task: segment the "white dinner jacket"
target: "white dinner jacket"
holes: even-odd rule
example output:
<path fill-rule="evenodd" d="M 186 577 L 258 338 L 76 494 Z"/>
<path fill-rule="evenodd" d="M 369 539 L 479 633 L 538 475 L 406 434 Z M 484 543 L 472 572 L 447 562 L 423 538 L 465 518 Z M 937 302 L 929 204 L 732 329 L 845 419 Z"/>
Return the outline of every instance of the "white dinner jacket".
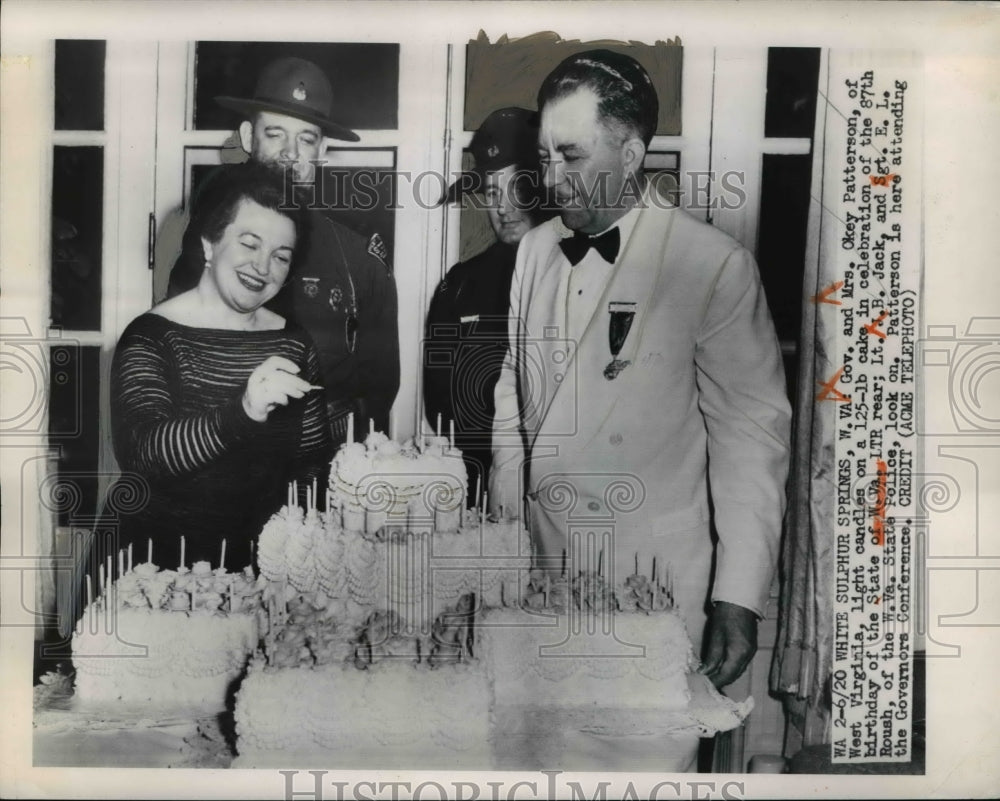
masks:
<path fill-rule="evenodd" d="M 617 260 L 604 294 L 578 343 L 567 342 L 566 297 L 571 267 L 558 245 L 566 230 L 557 217 L 527 233 L 519 248 L 511 293 L 510 347 L 497 388 L 491 500 L 509 499 L 517 494 L 518 465 L 529 455 L 527 498 L 529 524 L 537 557 L 558 569 L 569 535 L 586 538 L 590 530 L 613 538 L 613 571 L 619 581 L 639 567 L 648 576 L 655 556 L 661 571 L 668 562 L 675 589 L 695 640 L 699 639 L 713 556 L 710 520 L 719 535 L 711 600 L 731 601 L 763 614 L 778 553 L 788 464 L 790 417 L 781 354 L 754 260 L 734 239 L 679 209 L 649 196 Z M 608 330 L 610 302 L 635 303 L 635 317 L 619 357 L 632 363 L 612 381 L 603 372 L 611 359 Z"/>

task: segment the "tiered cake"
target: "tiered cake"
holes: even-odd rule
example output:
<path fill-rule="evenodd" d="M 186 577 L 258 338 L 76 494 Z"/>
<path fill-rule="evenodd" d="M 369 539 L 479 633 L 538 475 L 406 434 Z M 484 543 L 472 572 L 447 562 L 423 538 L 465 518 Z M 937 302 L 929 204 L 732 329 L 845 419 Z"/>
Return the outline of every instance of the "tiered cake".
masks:
<path fill-rule="evenodd" d="M 261 534 L 258 557 L 272 619 L 263 654 L 256 656 L 237 696 L 238 767 L 266 767 L 291 763 L 306 766 L 486 767 L 504 763 L 503 753 L 527 754 L 535 740 L 561 736 L 557 727 L 606 731 L 616 737 L 676 730 L 691 697 L 686 676 L 694 663 L 690 643 L 667 586 L 635 574 L 621 588 L 608 586 L 601 575 L 568 564 L 557 579 L 531 568 L 527 535 L 518 523 L 493 523 L 474 511 L 462 512 L 465 477 L 460 455 L 439 438 L 422 450 L 371 434 L 364 444 L 345 445 L 332 464 L 326 514 L 287 505 L 270 520 Z"/>
<path fill-rule="evenodd" d="M 390 441 L 380 434 L 371 434 L 365 444 L 351 443 L 342 448 L 332 463 L 326 513 L 286 505 L 267 522 L 259 539 L 258 560 L 261 574 L 271 587 L 267 597 L 279 606 L 301 595 L 341 626 L 363 627 L 374 611 L 394 614 L 398 628 L 421 640 L 427 655 L 433 627 L 442 614 L 453 611 L 467 596 L 474 596 L 479 607 L 503 605 L 520 597 L 530 558 L 530 545 L 525 530 L 515 521 L 494 523 L 464 507 L 465 471 L 460 452 L 448 448 L 446 439 L 433 440 L 422 450 Z"/>
<path fill-rule="evenodd" d="M 751 707 L 709 698 L 710 724 L 692 712 L 692 647 L 672 601 L 669 579 L 648 581 L 638 570 L 621 586 L 609 586 L 600 572 L 565 563 L 559 577 L 531 568 L 527 535 L 517 522 L 495 523 L 464 506 L 465 471 L 460 454 L 439 437 L 419 448 L 374 435 L 343 447 L 332 464 L 325 512 L 316 509 L 314 488 L 304 510 L 290 500 L 262 529 L 257 550 L 260 573 L 230 574 L 204 563 L 172 571 L 147 563 L 125 570 L 120 557 L 117 582 L 100 580 L 98 598 L 89 603 L 73 642 L 77 700 L 123 708 L 198 708 L 202 713 L 222 709 L 233 683 L 241 679 L 236 697 L 237 767 L 314 766 L 425 768 L 522 768 L 568 765 L 567 754 L 585 768 L 597 754 L 613 753 L 612 767 L 625 765 L 618 757 L 646 747 L 652 758 L 642 769 L 667 769 L 658 735 L 693 737 L 736 726 Z"/>

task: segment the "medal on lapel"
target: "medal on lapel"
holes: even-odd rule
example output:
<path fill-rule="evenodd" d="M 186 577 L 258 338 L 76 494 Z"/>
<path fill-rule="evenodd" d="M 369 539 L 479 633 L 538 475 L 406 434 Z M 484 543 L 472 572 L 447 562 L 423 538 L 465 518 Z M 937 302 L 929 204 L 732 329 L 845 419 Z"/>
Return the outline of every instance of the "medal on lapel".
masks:
<path fill-rule="evenodd" d="M 628 360 L 619 360 L 618 357 L 630 330 L 635 314 L 637 303 L 633 302 L 610 302 L 608 307 L 609 315 L 609 343 L 612 360 L 604 369 L 604 377 L 608 380 L 614 380 L 627 367 L 632 363 Z"/>

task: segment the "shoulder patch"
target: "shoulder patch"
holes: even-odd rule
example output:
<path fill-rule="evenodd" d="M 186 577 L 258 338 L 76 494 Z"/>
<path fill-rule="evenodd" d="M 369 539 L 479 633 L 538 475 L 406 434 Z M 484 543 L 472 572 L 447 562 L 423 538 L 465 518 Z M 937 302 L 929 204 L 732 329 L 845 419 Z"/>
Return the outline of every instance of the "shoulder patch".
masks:
<path fill-rule="evenodd" d="M 370 255 L 378 259 L 391 276 L 392 269 L 388 262 L 388 251 L 384 241 L 379 233 L 375 232 L 371 236 L 368 242 L 367 251 Z"/>

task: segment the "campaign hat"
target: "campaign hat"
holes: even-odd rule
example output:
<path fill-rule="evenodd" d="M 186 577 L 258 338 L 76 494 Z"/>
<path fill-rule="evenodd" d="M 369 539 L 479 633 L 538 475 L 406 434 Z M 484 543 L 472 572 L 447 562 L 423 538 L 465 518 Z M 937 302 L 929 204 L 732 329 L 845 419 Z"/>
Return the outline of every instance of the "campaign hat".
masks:
<path fill-rule="evenodd" d="M 325 136 L 346 141 L 359 141 L 358 135 L 332 118 L 334 107 L 334 93 L 329 80 L 320 68 L 310 61 L 295 57 L 283 57 L 270 62 L 261 72 L 252 98 L 239 98 L 231 96 L 220 96 L 215 98 L 216 102 L 223 107 L 249 116 L 258 111 L 264 111 L 287 115 L 317 125 Z"/>

